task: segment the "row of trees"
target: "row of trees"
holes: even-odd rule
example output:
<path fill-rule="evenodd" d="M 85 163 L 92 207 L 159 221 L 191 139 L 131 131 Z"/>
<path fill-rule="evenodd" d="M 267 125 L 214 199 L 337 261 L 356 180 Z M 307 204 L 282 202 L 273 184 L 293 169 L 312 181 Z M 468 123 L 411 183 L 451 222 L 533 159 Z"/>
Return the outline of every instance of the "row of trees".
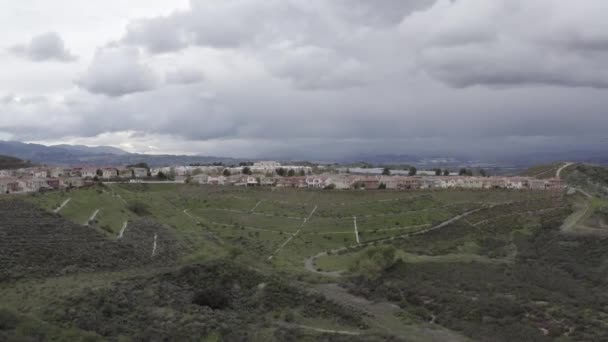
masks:
<path fill-rule="evenodd" d="M 415 167 L 410 167 L 408 170 L 408 175 L 411 176 L 415 176 L 417 173 L 417 168 Z M 382 175 L 386 176 L 390 176 L 391 174 L 390 168 L 386 167 L 383 170 Z"/>

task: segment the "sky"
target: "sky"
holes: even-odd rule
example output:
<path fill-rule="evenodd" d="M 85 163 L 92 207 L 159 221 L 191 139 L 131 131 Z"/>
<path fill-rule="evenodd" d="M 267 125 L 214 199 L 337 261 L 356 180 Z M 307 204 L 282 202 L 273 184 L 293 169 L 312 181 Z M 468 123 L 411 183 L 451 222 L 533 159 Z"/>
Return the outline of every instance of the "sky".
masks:
<path fill-rule="evenodd" d="M 186 154 L 257 158 L 333 158 L 362 154 L 506 155 L 532 151 L 545 152 L 608 149 L 608 20 L 608 0 L 591 0 L 173 0 L 85 1 L 67 0 L 0 0 L 0 62 L 0 139 L 51 144 L 111 145 L 131 152 Z"/>

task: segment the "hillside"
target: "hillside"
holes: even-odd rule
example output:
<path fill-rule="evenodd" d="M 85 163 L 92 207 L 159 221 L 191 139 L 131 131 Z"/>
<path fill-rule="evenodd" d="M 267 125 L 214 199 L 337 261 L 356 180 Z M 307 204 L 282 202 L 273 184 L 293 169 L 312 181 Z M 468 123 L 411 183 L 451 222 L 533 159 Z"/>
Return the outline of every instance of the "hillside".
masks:
<path fill-rule="evenodd" d="M 547 164 L 537 165 L 529 168 L 520 173 L 521 176 L 532 177 L 540 179 L 555 178 L 557 172 L 564 163 L 554 163 L 552 164 Z"/>
<path fill-rule="evenodd" d="M 93 340 L 114 340 L 339 341 L 549 341 L 559 338 L 568 341 L 606 340 L 605 310 L 608 305 L 606 273 L 608 269 L 606 202 L 574 192 L 493 190 L 410 191 L 340 191 L 199 186 L 188 184 L 110 184 L 63 192 L 52 192 L 0 199 L 0 238 L 0 299 L 0 312 L 12 324 L 0 328 L 0 338 L 19 340 L 30 323 L 41 327 L 36 336 L 87 335 Z M 564 176 L 575 169 L 565 168 Z"/>
<path fill-rule="evenodd" d="M 567 184 L 578 187 L 590 193 L 604 198 L 608 197 L 608 168 L 600 166 L 585 164 L 576 164 L 564 169 L 562 177 L 569 183 Z"/>
<path fill-rule="evenodd" d="M 0 155 L 0 170 L 3 169 L 8 170 L 15 169 L 24 168 L 32 166 L 33 165 L 29 162 L 13 157 L 8 156 Z"/>

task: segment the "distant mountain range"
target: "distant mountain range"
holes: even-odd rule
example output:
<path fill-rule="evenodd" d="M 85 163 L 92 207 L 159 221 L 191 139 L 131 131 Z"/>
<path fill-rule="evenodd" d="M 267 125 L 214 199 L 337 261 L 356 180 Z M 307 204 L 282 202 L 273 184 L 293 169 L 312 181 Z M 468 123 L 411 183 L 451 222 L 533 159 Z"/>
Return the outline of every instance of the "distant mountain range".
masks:
<path fill-rule="evenodd" d="M 115 147 L 107 146 L 92 147 L 80 145 L 69 145 L 65 144 L 49 146 L 11 141 L 0 141 L 0 155 L 11 156 L 37 164 L 54 165 L 126 165 L 144 162 L 151 166 L 180 165 L 221 163 L 227 165 L 233 165 L 243 161 L 251 161 L 252 159 L 240 159 L 224 157 L 207 156 L 165 155 L 154 155 L 130 153 Z M 414 154 L 403 155 L 399 154 L 354 154 L 334 159 L 318 159 L 313 156 L 309 156 L 308 160 L 312 162 L 349 164 L 366 163 L 378 166 L 387 165 L 412 165 L 421 169 L 444 168 L 454 168 L 464 166 L 491 168 L 506 168 L 523 169 L 535 165 L 562 161 L 583 162 L 604 165 L 608 165 L 608 158 L 603 151 L 594 151 L 531 152 L 513 153 L 496 156 L 474 157 L 466 155 Z M 283 158 L 276 159 L 288 164 Z M 274 160 L 270 156 L 263 159 Z"/>
<path fill-rule="evenodd" d="M 151 155 L 132 153 L 113 147 L 107 146 L 90 147 L 81 145 L 59 145 L 49 146 L 38 144 L 33 144 L 11 141 L 0 141 L 0 155 L 10 156 L 40 164 L 49 165 L 124 165 L 145 162 L 152 166 L 203 164 L 216 163 L 221 162 L 227 164 L 238 164 L 238 160 L 230 158 L 201 156 L 169 155 Z"/>
<path fill-rule="evenodd" d="M 60 145 L 53 145 L 49 147 L 59 148 L 67 150 L 85 153 L 89 154 L 107 154 L 122 155 L 126 155 L 130 153 L 116 147 L 106 146 L 99 146 L 91 147 L 83 145 L 72 145 L 62 144 Z"/>

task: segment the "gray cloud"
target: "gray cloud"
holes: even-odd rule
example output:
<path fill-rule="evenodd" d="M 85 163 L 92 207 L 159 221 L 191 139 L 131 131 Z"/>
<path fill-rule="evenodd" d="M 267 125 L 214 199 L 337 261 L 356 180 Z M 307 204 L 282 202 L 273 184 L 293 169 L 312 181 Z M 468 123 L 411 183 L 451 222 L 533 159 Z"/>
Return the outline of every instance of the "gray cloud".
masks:
<path fill-rule="evenodd" d="M 599 14 L 608 9 L 607 3 L 600 1 L 587 1 L 584 5 L 577 3 L 557 4 L 553 1 L 539 0 L 515 2 L 506 0 L 486 1 L 477 0 L 467 1 L 440 0 L 430 9 L 413 14 L 402 21 L 400 29 L 405 39 L 412 44 L 420 67 L 434 77 L 452 86 L 463 87 L 478 85 L 509 86 L 532 84 L 608 88 L 608 74 L 605 61 L 608 56 L 608 28 Z"/>
<path fill-rule="evenodd" d="M 50 61 L 70 62 L 74 61 L 78 58 L 68 51 L 61 37 L 56 32 L 49 32 L 33 37 L 29 43 L 24 45 L 17 45 L 10 48 L 11 51 L 17 55 L 25 57 L 35 62 Z"/>
<path fill-rule="evenodd" d="M 152 68 L 143 63 L 140 59 L 140 52 L 136 48 L 113 46 L 110 46 L 99 49 L 96 53 L 94 58 L 84 75 L 76 81 L 78 85 L 92 93 L 108 95 L 109 96 L 120 96 L 154 89 L 159 84 L 159 80 L 158 76 Z"/>
<path fill-rule="evenodd" d="M 204 80 L 204 75 L 202 71 L 198 69 L 194 68 L 178 68 L 167 73 L 165 78 L 167 83 L 174 84 L 191 84 L 198 83 Z"/>
<path fill-rule="evenodd" d="M 20 93 L 0 101 L 0 131 L 28 140 L 56 141 L 68 137 L 75 142 L 130 143 L 145 151 L 163 151 L 250 156 L 268 155 L 309 157 L 367 153 L 457 152 L 501 155 L 524 149 L 554 150 L 607 145 L 598 140 L 608 129 L 606 88 L 608 84 L 608 25 L 601 14 L 608 12 L 608 1 L 588 0 L 583 4 L 550 0 L 413 0 L 409 1 L 321 0 L 192 0 L 190 7 L 155 17 L 132 20 L 121 38 L 119 27 L 114 45 L 100 47 L 91 61 L 60 66 L 74 68 L 79 88 L 41 94 L 21 88 L 1 90 L 3 94 Z M 35 64 L 28 68 L 58 68 L 58 65 Z M 29 101 L 37 95 L 47 95 L 47 102 Z M 59 68 L 52 75 L 64 73 Z"/>

